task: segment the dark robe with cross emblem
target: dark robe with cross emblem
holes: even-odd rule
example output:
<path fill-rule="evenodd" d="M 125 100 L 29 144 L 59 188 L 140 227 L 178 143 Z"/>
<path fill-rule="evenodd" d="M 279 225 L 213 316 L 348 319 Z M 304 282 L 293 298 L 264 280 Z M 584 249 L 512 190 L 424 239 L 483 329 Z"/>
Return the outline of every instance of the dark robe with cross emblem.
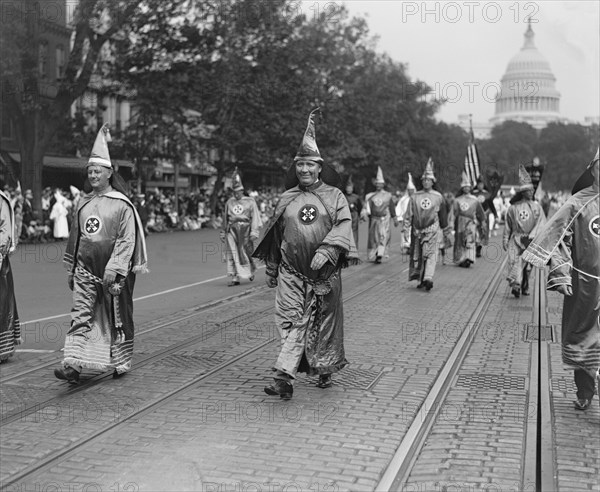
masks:
<path fill-rule="evenodd" d="M 124 195 L 114 190 L 102 195 L 89 194 L 80 200 L 66 250 L 64 260 L 68 270 L 74 276 L 73 303 L 71 314 L 71 327 L 66 338 L 63 362 L 65 366 L 73 365 L 102 371 L 113 370 L 121 374 L 130 370 L 133 351 L 133 290 L 137 273 L 147 272 L 144 230 L 134 206 Z M 102 280 L 107 269 L 117 274 L 118 283 L 112 293 L 103 287 Z"/>
<path fill-rule="evenodd" d="M 458 196 L 454 202 L 454 226 L 455 230 L 454 253 L 454 263 L 460 263 L 467 259 L 474 263 L 476 258 L 476 251 L 475 249 L 478 235 L 482 238 L 483 244 L 487 244 L 487 219 L 485 215 L 484 210 L 480 202 L 476 197 L 469 193 Z"/>
<path fill-rule="evenodd" d="M 381 190 L 367 194 L 365 201 L 365 213 L 369 218 L 369 230 L 367 248 L 367 256 L 368 260 L 372 261 L 379 257 L 380 259 L 389 257 L 389 248 L 391 240 L 391 219 L 396 217 L 395 205 L 393 201 L 393 197 L 391 193 L 385 190 Z"/>
<path fill-rule="evenodd" d="M 9 254 L 13 253 L 15 248 L 15 237 L 19 237 L 16 230 L 13 210 L 9 198 L 0 190 L 0 362 L 4 361 L 14 354 L 17 345 L 21 343 L 21 336 L 20 325 L 15 296 L 12 272 L 9 260 Z"/>
<path fill-rule="evenodd" d="M 310 374 L 328 374 L 339 371 L 347 364 L 343 343 L 343 314 L 341 268 L 359 261 L 352 233 L 351 213 L 346 199 L 340 190 L 319 181 L 309 187 L 296 186 L 282 194 L 274 213 L 253 256 L 265 261 L 268 275 L 278 278 L 276 296 L 276 325 L 282 337 L 282 348 L 274 368 L 294 377 L 298 371 Z M 329 259 L 320 270 L 312 270 L 309 265 L 318 250 Z"/>
<path fill-rule="evenodd" d="M 510 206 L 507 212 L 503 235 L 503 248 L 508 252 L 507 272 L 507 280 L 511 286 L 521 286 L 523 279 L 523 264 L 522 257 L 523 253 L 539 229 L 545 223 L 545 215 L 540 204 L 532 200 L 522 199 L 522 200 Z"/>
<path fill-rule="evenodd" d="M 254 278 L 255 266 L 251 256 L 253 249 L 253 241 L 258 239 L 260 227 L 260 220 L 258 208 L 254 199 L 250 197 L 243 197 L 239 200 L 233 197 L 226 202 L 224 217 L 224 229 L 226 234 L 225 253 L 225 259 L 227 263 L 227 272 L 229 276 L 236 278 Z"/>
<path fill-rule="evenodd" d="M 437 191 L 432 189 L 430 190 L 421 190 L 415 193 L 411 198 L 404 217 L 404 228 L 411 227 L 411 239 L 409 253 L 409 281 L 416 280 L 432 280 L 435 273 L 439 239 L 439 231 L 447 226 L 447 214 L 444 197 Z"/>
<path fill-rule="evenodd" d="M 553 290 L 562 285 L 572 286 L 572 295 L 564 297 L 562 320 L 562 360 L 568 367 L 584 370 L 593 377 L 600 367 L 600 211 L 600 194 L 590 186 L 574 194 L 551 218 L 539 231 L 523 255 L 524 260 L 539 268 L 549 265 L 547 288 Z"/>

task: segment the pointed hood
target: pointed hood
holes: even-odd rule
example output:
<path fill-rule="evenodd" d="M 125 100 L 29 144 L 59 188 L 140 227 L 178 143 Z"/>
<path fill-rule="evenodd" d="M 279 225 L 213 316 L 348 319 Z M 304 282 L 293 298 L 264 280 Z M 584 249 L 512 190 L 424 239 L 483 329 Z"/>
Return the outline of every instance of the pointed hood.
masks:
<path fill-rule="evenodd" d="M 430 157 L 426 165 L 425 170 L 421 178 L 422 180 L 427 178 L 431 179 L 435 184 L 436 180 L 433 169 L 433 161 L 431 157 Z"/>
<path fill-rule="evenodd" d="M 309 160 L 317 162 L 323 162 L 316 141 L 315 123 L 314 122 L 313 115 L 321 108 L 315 108 L 309 115 L 307 127 L 303 138 L 296 155 L 293 161 L 304 160 Z"/>
<path fill-rule="evenodd" d="M 413 180 L 412 175 L 409 171 L 408 173 L 408 181 L 407 188 L 406 186 L 407 191 L 412 190 L 412 191 L 416 191 L 416 187 Z"/>
<path fill-rule="evenodd" d="M 466 186 L 471 187 L 471 183 L 469 178 L 466 172 L 464 170 L 462 173 L 462 178 L 460 186 L 461 188 L 468 187 Z"/>
<path fill-rule="evenodd" d="M 382 170 L 380 166 L 378 166 L 377 170 L 377 174 L 375 179 L 375 183 L 385 183 Z"/>
<path fill-rule="evenodd" d="M 316 162 L 321 165 L 321 171 L 319 177 L 320 180 L 327 184 L 338 188 L 342 188 L 342 179 L 334 167 L 324 162 L 321 156 L 316 143 L 316 136 L 314 118 L 314 114 L 321 108 L 315 108 L 309 115 L 308 124 L 302 142 L 294 159 L 294 163 L 289 168 L 287 172 L 284 185 L 286 190 L 290 189 L 298 185 L 299 183 L 296 173 L 296 167 L 295 163 L 299 161 L 306 160 Z"/>
<path fill-rule="evenodd" d="M 107 142 L 112 141 L 107 123 L 105 123 L 98 132 L 92 151 L 92 152 L 87 165 L 97 165 L 108 168 L 113 168 L 110 158 Z"/>
<path fill-rule="evenodd" d="M 519 166 L 519 191 L 524 191 L 528 189 L 532 190 L 534 189 L 532 181 L 530 176 L 523 165 L 521 163 Z"/>
<path fill-rule="evenodd" d="M 235 191 L 244 190 L 244 187 L 242 183 L 240 174 L 238 168 L 236 167 L 233 174 L 232 185 L 232 189 Z"/>
<path fill-rule="evenodd" d="M 595 162 L 599 161 L 599 152 L 598 149 L 595 156 L 592 160 L 587 166 L 585 170 L 576 182 L 572 190 L 572 195 L 580 191 L 585 188 L 592 186 L 594 181 L 594 178 L 591 172 L 592 167 Z"/>

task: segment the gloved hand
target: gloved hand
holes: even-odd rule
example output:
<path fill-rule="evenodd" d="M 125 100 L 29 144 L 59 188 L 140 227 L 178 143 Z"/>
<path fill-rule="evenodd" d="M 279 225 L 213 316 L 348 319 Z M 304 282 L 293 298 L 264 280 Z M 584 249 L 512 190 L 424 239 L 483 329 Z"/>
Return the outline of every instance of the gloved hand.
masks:
<path fill-rule="evenodd" d="M 277 278 L 267 275 L 266 278 L 266 283 L 269 288 L 275 288 L 278 284 Z"/>
<path fill-rule="evenodd" d="M 310 268 L 314 270 L 317 270 L 324 266 L 325 264 L 328 260 L 327 256 L 317 251 L 314 256 L 311 262 Z"/>
<path fill-rule="evenodd" d="M 225 231 L 221 230 L 220 233 L 220 238 L 221 242 L 225 242 L 226 235 Z"/>
<path fill-rule="evenodd" d="M 563 295 L 568 296 L 572 296 L 573 292 L 572 291 L 572 287 L 566 284 L 561 284 L 556 287 L 556 291 Z"/>
<path fill-rule="evenodd" d="M 116 281 L 117 274 L 114 272 L 110 270 L 106 270 L 103 277 L 103 286 L 105 291 L 108 291 L 109 287 L 111 287 Z"/>

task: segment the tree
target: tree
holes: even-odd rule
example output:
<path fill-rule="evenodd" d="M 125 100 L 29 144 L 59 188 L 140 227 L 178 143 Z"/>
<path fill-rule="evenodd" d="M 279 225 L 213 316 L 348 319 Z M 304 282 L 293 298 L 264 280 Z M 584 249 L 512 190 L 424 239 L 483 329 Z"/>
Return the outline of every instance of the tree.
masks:
<path fill-rule="evenodd" d="M 548 189 L 570 189 L 581 173 L 584 167 L 592 158 L 598 146 L 598 126 L 590 128 L 577 124 L 550 123 L 546 128 L 542 129 L 539 139 L 535 146 L 537 154 L 545 165 L 543 179 L 544 187 Z"/>
<path fill-rule="evenodd" d="M 66 65 L 64 77 L 57 81 L 57 85 L 47 92 L 48 86 L 41 77 L 38 68 L 39 45 L 43 38 L 43 31 L 53 20 L 44 18 L 41 2 L 34 0 L 23 0 L 13 3 L 13 8 L 21 7 L 14 18 L 16 22 L 5 22 L 1 31 L 2 89 L 4 108 L 15 128 L 21 156 L 20 180 L 24 188 L 32 189 L 34 196 L 34 210 L 41 212 L 42 172 L 43 158 L 59 128 L 69 114 L 74 101 L 84 94 L 96 69 L 103 48 L 107 42 L 115 37 L 142 2 L 138 0 L 80 0 L 74 13 L 72 48 Z"/>
<path fill-rule="evenodd" d="M 500 173 L 504 174 L 506 183 L 518 183 L 518 165 L 530 162 L 536 155 L 536 145 L 538 138 L 537 132 L 530 124 L 513 121 L 506 121 L 501 124 L 494 127 L 491 133 L 491 138 L 480 142 L 478 148 L 481 162 L 490 164 L 494 163 L 497 167 Z"/>

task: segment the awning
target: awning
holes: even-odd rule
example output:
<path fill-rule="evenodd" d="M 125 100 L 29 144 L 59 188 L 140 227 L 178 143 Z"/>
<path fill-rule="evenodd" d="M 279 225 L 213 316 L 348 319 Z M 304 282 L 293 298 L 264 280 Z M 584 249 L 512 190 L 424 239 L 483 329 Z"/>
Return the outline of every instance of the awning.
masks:
<path fill-rule="evenodd" d="M 83 157 L 63 156 L 53 156 L 45 155 L 43 159 L 43 166 L 45 167 L 57 169 L 70 169 L 75 170 L 80 169 L 84 169 L 88 159 Z M 120 168 L 134 168 L 134 164 L 129 161 L 118 159 L 111 159 L 114 166 Z M 9 153 L 11 158 L 19 164 L 21 161 L 19 153 Z"/>

